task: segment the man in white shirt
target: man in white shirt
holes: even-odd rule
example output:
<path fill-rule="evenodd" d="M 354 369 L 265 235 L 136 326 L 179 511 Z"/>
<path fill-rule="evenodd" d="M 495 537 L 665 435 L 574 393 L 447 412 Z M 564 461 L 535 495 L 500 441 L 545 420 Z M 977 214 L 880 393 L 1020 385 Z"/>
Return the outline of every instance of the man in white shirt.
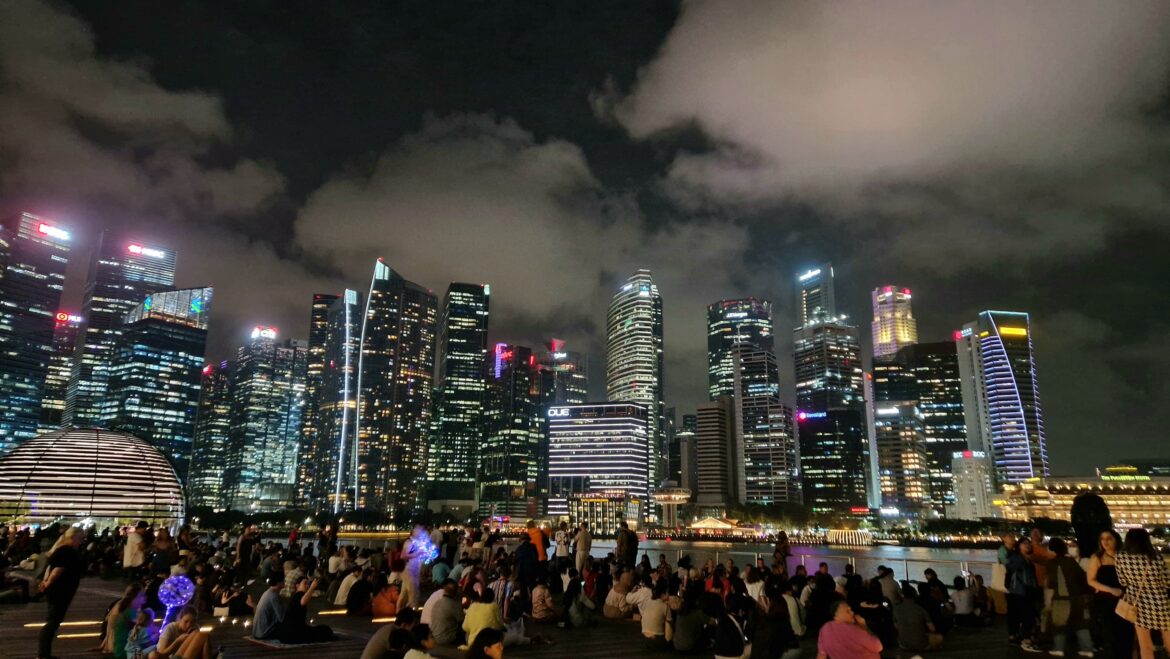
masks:
<path fill-rule="evenodd" d="M 668 599 L 669 591 L 668 581 L 662 578 L 652 587 L 643 586 L 626 595 L 627 602 L 638 607 L 641 618 L 641 623 L 643 636 L 653 641 L 661 641 L 665 644 L 665 627 L 669 609 Z"/>
<path fill-rule="evenodd" d="M 123 562 L 124 575 L 127 580 L 133 580 L 140 568 L 145 562 L 145 546 L 142 534 L 148 526 L 145 521 L 139 521 L 135 528 L 128 533 L 124 549 Z"/>
<path fill-rule="evenodd" d="M 562 521 L 558 529 L 554 534 L 556 563 L 557 572 L 563 571 L 565 566 L 568 562 L 569 552 L 569 544 L 570 536 L 567 522 Z"/>
<path fill-rule="evenodd" d="M 362 572 L 362 568 L 358 566 L 354 566 L 341 582 L 336 595 L 333 601 L 333 605 L 344 606 L 349 593 L 354 584 L 361 578 Z"/>

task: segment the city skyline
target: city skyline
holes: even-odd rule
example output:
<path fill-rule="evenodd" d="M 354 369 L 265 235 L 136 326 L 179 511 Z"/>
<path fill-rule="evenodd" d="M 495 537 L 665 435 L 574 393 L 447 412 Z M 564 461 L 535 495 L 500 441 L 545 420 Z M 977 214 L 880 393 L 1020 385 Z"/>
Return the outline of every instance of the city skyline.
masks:
<path fill-rule="evenodd" d="M 868 369 L 870 291 L 891 283 L 913 290 L 920 342 L 938 342 L 986 309 L 1014 309 L 1032 314 L 1052 473 L 1081 473 L 1116 459 L 1158 456 L 1170 414 L 1162 341 L 1170 312 L 1159 304 L 1170 276 L 1162 132 L 1167 128 L 1163 34 L 1170 15 L 1163 2 L 1129 8 L 1075 5 L 1047 16 L 1017 16 L 1021 31 L 1005 30 L 994 6 L 958 3 L 911 12 L 896 7 L 877 13 L 863 5 L 803 6 L 816 20 L 792 20 L 792 7 L 762 3 L 735 15 L 714 3 L 597 3 L 589 14 L 567 22 L 556 8 L 475 7 L 402 16 L 383 6 L 357 15 L 290 8 L 272 30 L 254 7 L 216 14 L 194 3 L 141 10 L 90 3 L 17 0 L 0 9 L 12 36 L 1 45 L 4 107 L 12 107 L 0 180 L 0 218 L 28 211 L 69 227 L 74 237 L 62 312 L 80 315 L 89 249 L 103 229 L 177 249 L 176 285 L 215 287 L 217 296 L 206 361 L 229 359 L 257 324 L 303 339 L 311 295 L 364 289 L 376 257 L 438 294 L 453 280 L 491 283 L 493 341 L 536 347 L 554 335 L 588 357 L 595 401 L 604 365 L 603 315 L 615 287 L 637 268 L 650 268 L 664 297 L 665 402 L 685 413 L 707 398 L 705 306 L 722 299 L 758 298 L 772 301 L 778 359 L 791 354 L 792 276 L 834 262 L 836 308 L 860 328 L 862 357 Z M 858 16 L 866 26 L 848 52 L 792 46 L 822 42 Z M 484 25 L 523 24 L 526 39 Z M 938 39 L 956 46 L 945 58 L 931 56 Z M 873 90 L 862 70 L 896 83 Z M 742 48 L 758 55 L 742 67 L 731 67 Z M 823 62 L 826 75 L 806 80 L 810 62 Z M 988 81 L 986 92 L 971 96 L 971 77 Z M 782 396 L 792 389 L 791 375 L 782 369 Z M 80 78 L 89 85 L 33 84 Z M 356 38 L 311 40 L 319 32 Z"/>

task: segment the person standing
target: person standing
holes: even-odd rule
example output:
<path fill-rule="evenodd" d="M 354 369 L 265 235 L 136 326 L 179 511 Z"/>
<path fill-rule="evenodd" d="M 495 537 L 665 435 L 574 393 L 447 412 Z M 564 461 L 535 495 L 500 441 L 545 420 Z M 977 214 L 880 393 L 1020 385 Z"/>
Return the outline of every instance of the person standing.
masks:
<path fill-rule="evenodd" d="M 127 582 L 134 580 L 140 568 L 145 562 L 145 552 L 146 544 L 144 538 L 144 533 L 148 526 L 145 521 L 139 521 L 134 529 L 130 530 L 127 535 L 124 547 L 122 565 L 124 573 L 124 577 Z"/>
<path fill-rule="evenodd" d="M 398 603 L 398 609 L 402 610 L 406 605 L 412 608 L 418 607 L 418 592 L 420 585 L 420 577 L 423 561 L 427 552 L 426 531 L 421 525 L 416 525 L 411 535 L 403 545 L 402 558 L 405 562 L 405 569 L 402 576 L 402 588 Z"/>
<path fill-rule="evenodd" d="M 569 561 L 569 540 L 570 536 L 567 522 L 562 521 L 554 535 L 554 540 L 556 544 L 555 552 L 556 562 L 556 570 L 558 574 L 563 572 Z"/>
<path fill-rule="evenodd" d="M 1116 563 L 1116 556 L 1122 545 L 1120 534 L 1111 529 L 1102 532 L 1099 538 L 1097 551 L 1092 555 L 1087 575 L 1087 583 L 1094 591 L 1091 606 L 1090 618 L 1105 649 L 1108 656 L 1114 659 L 1131 659 L 1133 647 L 1134 631 L 1133 623 L 1116 614 L 1117 605 L 1124 592 L 1119 581 Z"/>
<path fill-rule="evenodd" d="M 576 535 L 575 542 L 576 568 L 579 574 L 584 574 L 584 569 L 586 562 L 590 555 L 592 543 L 592 537 L 588 523 L 582 522 Z"/>
<path fill-rule="evenodd" d="M 1054 557 L 1048 565 L 1047 580 L 1044 586 L 1046 608 L 1049 612 L 1053 642 L 1053 654 L 1063 656 L 1069 636 L 1074 638 L 1079 656 L 1093 657 L 1093 647 L 1088 627 L 1085 606 L 1088 594 L 1086 576 L 1075 558 L 1071 557 L 1066 543 L 1061 538 L 1051 538 L 1048 548 Z"/>
<path fill-rule="evenodd" d="M 42 659 L 50 659 L 52 655 L 52 643 L 79 586 L 83 570 L 83 564 L 78 550 L 84 537 L 82 531 L 75 527 L 69 527 L 62 534 L 49 551 L 49 561 L 44 580 L 39 585 L 40 592 L 44 593 L 47 604 L 46 624 L 40 630 L 38 646 L 38 657 Z"/>
<path fill-rule="evenodd" d="M 1134 622 L 1141 659 L 1154 659 L 1154 645 L 1151 632 L 1155 629 L 1170 633 L 1170 600 L 1167 595 L 1167 590 L 1170 586 L 1170 573 L 1162 557 L 1152 545 L 1148 531 L 1142 528 L 1134 528 L 1127 532 L 1123 548 L 1116 556 L 1116 564 L 1120 584 L 1126 589 L 1122 599 L 1137 611 Z"/>

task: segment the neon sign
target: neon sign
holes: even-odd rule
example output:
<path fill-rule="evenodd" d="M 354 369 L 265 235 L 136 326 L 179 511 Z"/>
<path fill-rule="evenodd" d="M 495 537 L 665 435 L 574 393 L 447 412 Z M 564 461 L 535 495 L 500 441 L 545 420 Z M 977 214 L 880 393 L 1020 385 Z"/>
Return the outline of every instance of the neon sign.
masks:
<path fill-rule="evenodd" d="M 876 409 L 876 414 L 880 416 L 884 416 L 895 415 L 899 413 L 898 407 L 888 407 L 886 408 L 880 408 Z"/>
<path fill-rule="evenodd" d="M 560 360 L 564 359 L 568 356 L 567 352 L 555 352 L 551 354 L 554 360 Z"/>
<path fill-rule="evenodd" d="M 137 244 L 130 244 L 127 248 L 129 252 L 139 255 L 149 256 L 153 258 L 164 258 L 166 255 L 164 251 L 152 248 L 145 247 Z"/>
<path fill-rule="evenodd" d="M 83 320 L 81 316 L 77 315 L 69 314 L 65 312 L 58 312 L 55 316 L 56 321 L 59 323 L 79 323 Z"/>
<path fill-rule="evenodd" d="M 821 269 L 817 268 L 817 269 L 810 270 L 798 276 L 798 281 L 803 282 L 808 280 L 821 274 Z"/>
<path fill-rule="evenodd" d="M 799 412 L 797 416 L 798 416 L 798 420 L 803 421 L 803 420 L 825 418 L 827 417 L 827 412 Z"/>
<path fill-rule="evenodd" d="M 61 240 L 70 240 L 70 233 L 59 228 L 43 223 L 39 223 L 37 229 L 39 233 Z"/>
<path fill-rule="evenodd" d="M 550 408 L 548 412 L 548 417 L 552 418 L 563 417 L 568 417 L 570 414 L 570 408 Z"/>
<path fill-rule="evenodd" d="M 256 326 L 251 333 L 251 338 L 254 339 L 258 338 L 271 339 L 275 339 L 277 336 L 277 328 L 273 327 L 268 327 Z"/>

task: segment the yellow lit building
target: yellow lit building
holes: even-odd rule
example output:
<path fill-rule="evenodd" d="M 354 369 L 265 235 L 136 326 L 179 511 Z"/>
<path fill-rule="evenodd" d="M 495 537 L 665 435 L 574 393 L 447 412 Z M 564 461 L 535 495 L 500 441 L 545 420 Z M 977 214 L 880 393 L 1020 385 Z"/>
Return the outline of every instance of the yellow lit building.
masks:
<path fill-rule="evenodd" d="M 1024 520 L 1040 517 L 1069 520 L 1073 501 L 1079 494 L 1092 493 L 1099 495 L 1109 508 L 1114 523 L 1120 525 L 1170 525 L 1170 477 L 1160 477 L 1141 474 L 1136 468 L 1128 466 L 1115 466 L 1093 476 L 1032 479 L 1016 484 L 1003 485 L 1003 498 L 994 503 L 1001 508 L 1004 518 Z"/>

